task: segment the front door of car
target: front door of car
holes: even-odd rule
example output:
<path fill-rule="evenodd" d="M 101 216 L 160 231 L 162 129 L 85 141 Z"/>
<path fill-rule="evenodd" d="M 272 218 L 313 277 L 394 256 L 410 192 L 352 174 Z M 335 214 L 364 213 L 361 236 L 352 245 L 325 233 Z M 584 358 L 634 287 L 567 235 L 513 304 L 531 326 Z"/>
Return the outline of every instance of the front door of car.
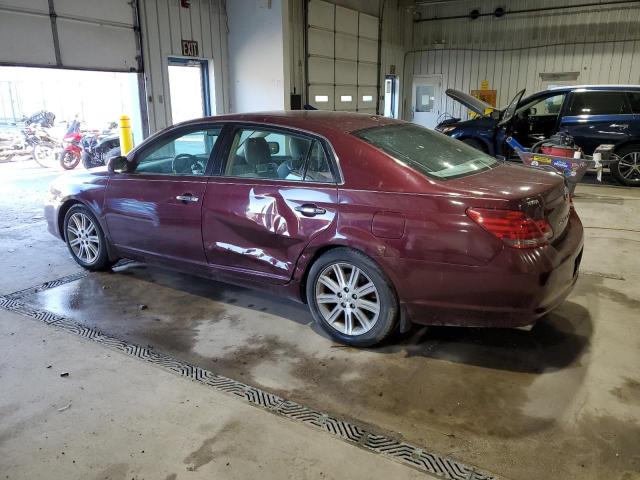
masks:
<path fill-rule="evenodd" d="M 205 174 L 211 166 L 214 149 L 222 127 L 214 125 L 187 127 L 168 133 L 135 154 L 129 172 L 113 174 L 109 181 L 105 198 L 105 212 L 108 229 L 112 243 L 121 251 L 128 252 L 134 256 L 169 261 L 188 262 L 207 266 L 202 242 L 201 215 L 207 182 Z"/>
<path fill-rule="evenodd" d="M 260 126 L 239 126 L 230 138 L 218 176 L 210 177 L 203 207 L 203 239 L 208 262 L 218 274 L 236 279 L 250 279 L 279 284 L 289 282 L 298 259 L 312 238 L 324 234 L 331 234 L 336 222 L 338 173 L 323 140 L 295 132 Z"/>
<path fill-rule="evenodd" d="M 595 90 L 591 91 L 579 90 L 571 94 L 568 106 L 560 124 L 560 130 L 568 132 L 574 139 L 576 144 L 587 154 L 591 154 L 599 144 L 620 144 L 628 141 L 634 132 L 635 117 L 625 92 L 619 91 L 603 91 Z"/>
<path fill-rule="evenodd" d="M 547 138 L 557 132 L 558 122 L 566 96 L 565 92 L 550 92 L 542 96 L 538 96 L 534 99 L 527 101 L 523 105 L 519 105 L 512 123 L 513 134 L 516 139 L 525 146 L 529 147 L 543 138 Z"/>

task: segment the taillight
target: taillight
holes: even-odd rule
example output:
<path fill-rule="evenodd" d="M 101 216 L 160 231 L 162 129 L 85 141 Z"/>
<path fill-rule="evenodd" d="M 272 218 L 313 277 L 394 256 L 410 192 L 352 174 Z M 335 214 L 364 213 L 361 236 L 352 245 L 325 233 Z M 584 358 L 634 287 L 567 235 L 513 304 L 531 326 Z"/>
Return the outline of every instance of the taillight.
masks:
<path fill-rule="evenodd" d="M 548 244 L 548 240 L 553 236 L 553 231 L 547 220 L 535 220 L 527 216 L 523 212 L 516 210 L 509 210 L 470 208 L 467 211 L 467 215 L 484 229 L 503 241 L 508 245 L 515 248 L 533 248 L 543 246 Z"/>

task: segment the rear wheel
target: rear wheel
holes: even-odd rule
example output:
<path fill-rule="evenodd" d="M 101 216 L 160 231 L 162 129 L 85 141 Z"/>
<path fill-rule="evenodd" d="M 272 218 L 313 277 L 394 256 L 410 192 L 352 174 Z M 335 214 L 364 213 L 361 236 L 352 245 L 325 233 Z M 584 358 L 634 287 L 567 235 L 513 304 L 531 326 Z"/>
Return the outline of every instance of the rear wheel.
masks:
<path fill-rule="evenodd" d="M 374 261 L 360 252 L 346 248 L 336 248 L 321 256 L 310 269 L 306 290 L 309 306 L 316 321 L 328 334 L 339 342 L 358 347 L 367 347 L 380 343 L 392 333 L 398 314 L 398 301 L 389 281 Z"/>
<path fill-rule="evenodd" d="M 617 151 L 616 154 L 619 159 L 618 161 L 611 163 L 610 168 L 612 174 L 617 181 L 623 185 L 628 186 L 640 186 L 640 145 L 631 145 L 622 148 Z"/>

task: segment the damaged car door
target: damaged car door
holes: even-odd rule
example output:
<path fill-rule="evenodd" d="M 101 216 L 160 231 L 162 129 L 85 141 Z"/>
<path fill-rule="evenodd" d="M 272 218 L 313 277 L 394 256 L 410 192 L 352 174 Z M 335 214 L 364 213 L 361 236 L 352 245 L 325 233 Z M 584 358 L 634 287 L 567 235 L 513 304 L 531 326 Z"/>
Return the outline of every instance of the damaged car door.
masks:
<path fill-rule="evenodd" d="M 236 126 L 226 144 L 218 176 L 210 177 L 203 205 L 203 241 L 208 262 L 219 275 L 253 279 L 279 284 L 289 282 L 298 259 L 311 238 L 335 228 L 337 201 L 337 171 L 323 139 L 293 131 L 261 125 Z"/>

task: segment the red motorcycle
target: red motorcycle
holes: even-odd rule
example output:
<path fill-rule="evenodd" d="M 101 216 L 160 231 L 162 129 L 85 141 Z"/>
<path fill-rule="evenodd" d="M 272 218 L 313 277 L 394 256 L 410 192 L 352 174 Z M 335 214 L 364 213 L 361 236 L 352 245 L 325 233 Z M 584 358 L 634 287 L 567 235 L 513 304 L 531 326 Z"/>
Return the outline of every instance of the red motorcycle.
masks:
<path fill-rule="evenodd" d="M 72 132 L 66 134 L 63 138 L 63 150 L 60 157 L 60 164 L 64 170 L 72 170 L 78 165 L 82 157 L 82 148 L 81 144 L 82 138 L 82 134 L 78 132 Z"/>

